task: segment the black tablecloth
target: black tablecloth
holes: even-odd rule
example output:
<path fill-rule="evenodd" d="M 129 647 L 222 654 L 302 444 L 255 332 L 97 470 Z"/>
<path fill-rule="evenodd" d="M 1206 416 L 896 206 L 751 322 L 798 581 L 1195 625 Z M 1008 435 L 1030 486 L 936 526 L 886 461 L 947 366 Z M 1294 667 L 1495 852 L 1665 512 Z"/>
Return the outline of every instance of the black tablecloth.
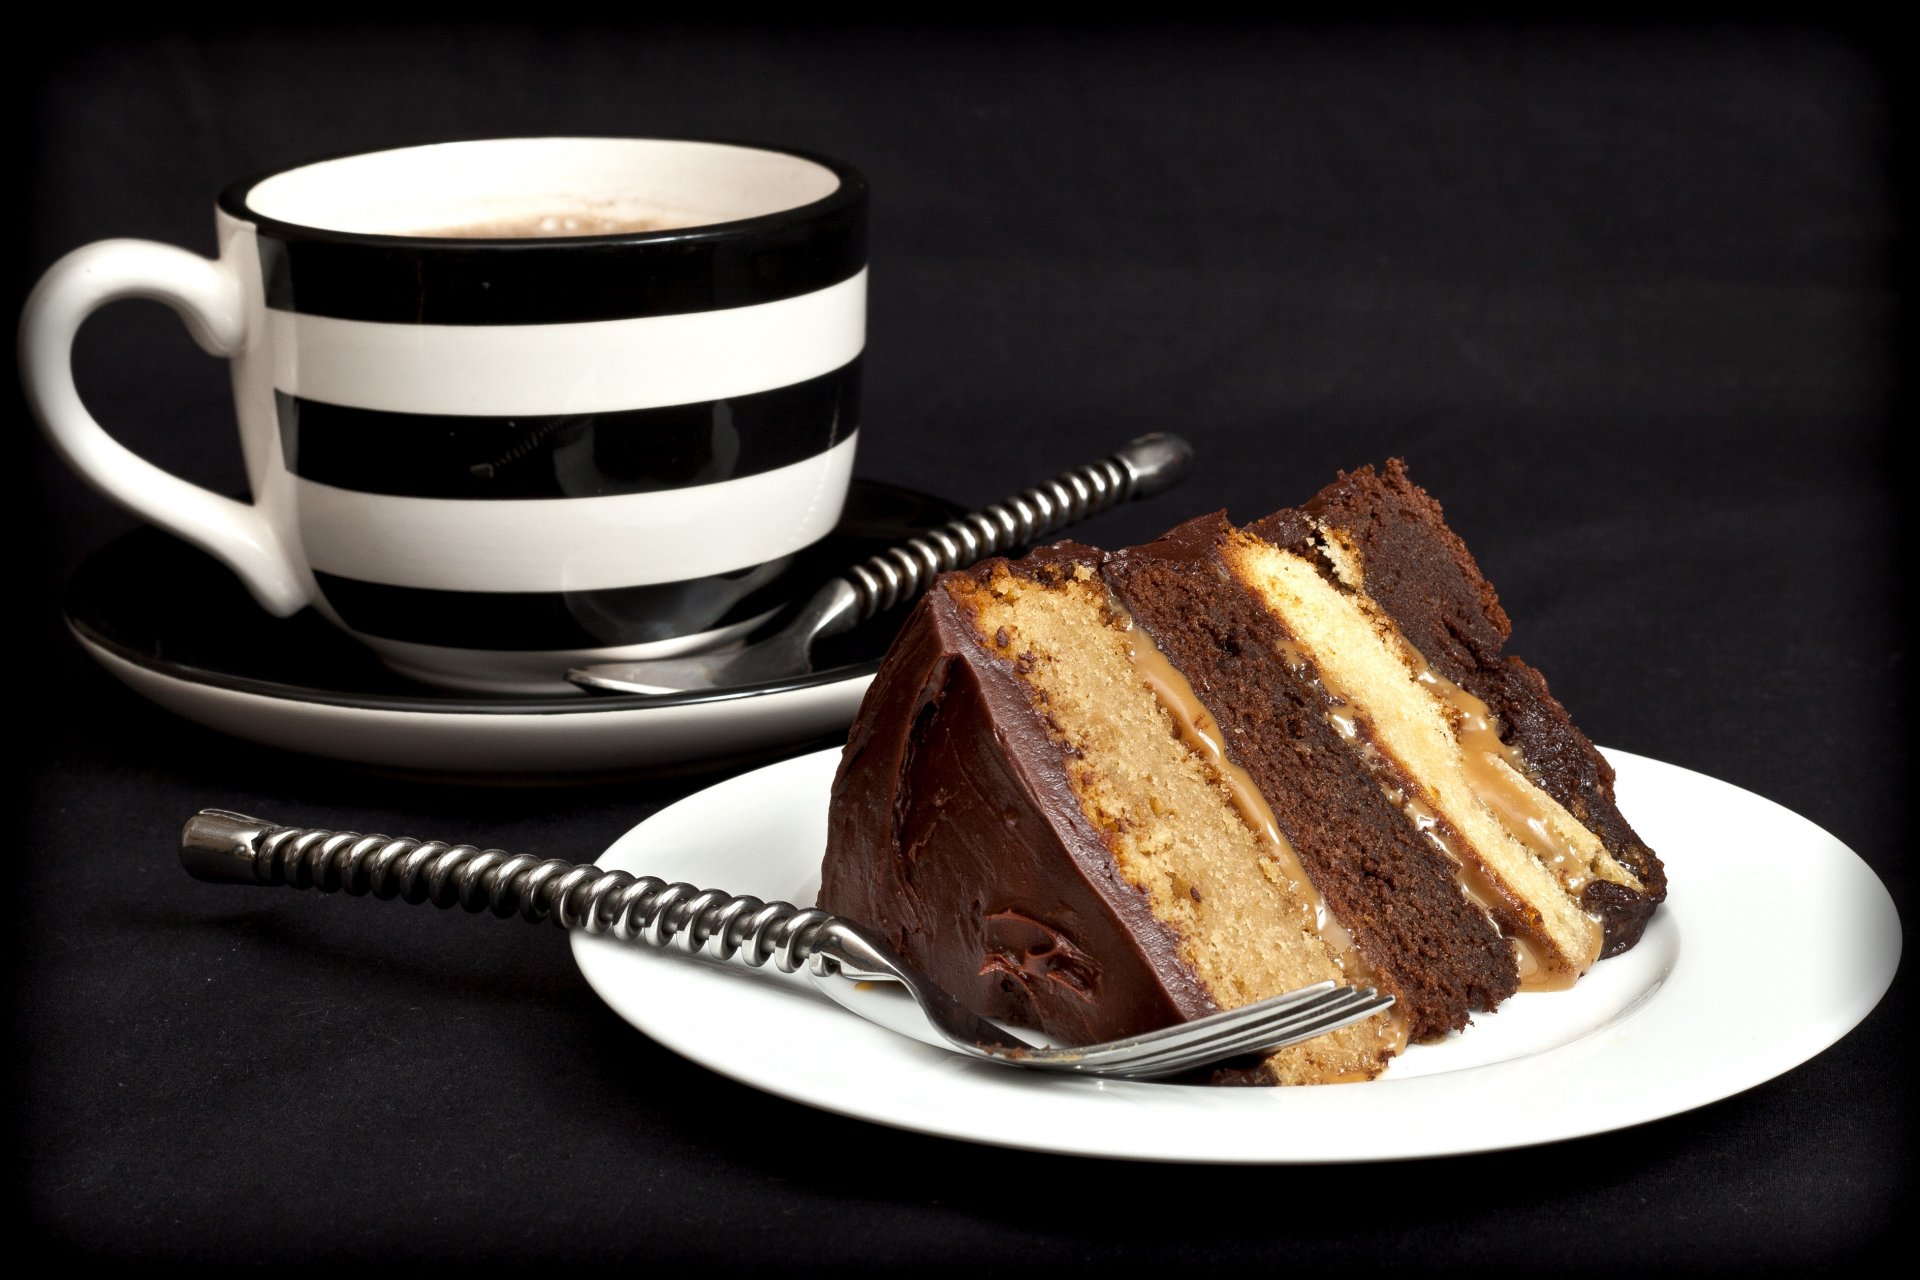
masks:
<path fill-rule="evenodd" d="M 1247 517 L 1304 498 L 1342 467 L 1404 454 L 1500 586 L 1524 653 L 1598 741 L 1721 777 L 1797 810 L 1859 851 L 1906 903 L 1909 769 L 1893 424 L 1899 418 L 1895 87 L 1879 34 L 1804 27 L 1033 29 L 358 29 L 317 23 L 280 29 L 73 35 L 29 55 L 22 291 L 62 251 L 102 236 L 148 236 L 212 252 L 211 195 L 231 177 L 317 154 L 490 133 L 668 134 L 772 140 L 852 158 L 875 188 L 870 353 L 860 472 L 977 503 L 1151 428 L 1185 431 L 1201 453 L 1185 488 L 1090 523 L 1081 536 L 1120 545 L 1206 509 Z M 1857 1032 L 1792 1074 L 1689 1115 L 1545 1149 L 1356 1169 L 1173 1169 L 975 1148 L 827 1116 L 716 1077 L 648 1042 L 590 994 L 554 932 L 420 909 L 197 885 L 178 870 L 174 833 L 194 808 L 214 803 L 294 822 L 438 835 L 581 858 L 706 778 L 639 779 L 579 789 L 464 788 L 391 779 L 234 743 L 154 710 L 92 667 L 56 623 L 60 583 L 130 520 L 73 480 L 20 423 L 31 479 L 18 537 L 14 742 L 30 757 L 27 836 L 12 851 L 18 1237 L 98 1255 L 192 1259 L 557 1259 L 998 1270 L 1095 1262 L 1620 1266 L 1801 1264 L 1845 1256 L 1887 1229 L 1910 1170 L 1902 983 Z M 107 310 L 83 334 L 76 367 L 97 414 L 135 447 L 204 484 L 241 487 L 223 370 L 155 306 Z"/>

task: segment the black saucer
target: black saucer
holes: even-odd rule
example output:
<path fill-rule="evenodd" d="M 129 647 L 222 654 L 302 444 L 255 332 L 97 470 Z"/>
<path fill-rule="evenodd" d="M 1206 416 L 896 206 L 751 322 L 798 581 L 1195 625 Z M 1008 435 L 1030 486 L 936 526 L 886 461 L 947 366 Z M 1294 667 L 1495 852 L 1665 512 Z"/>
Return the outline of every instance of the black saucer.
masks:
<path fill-rule="evenodd" d="M 872 674 L 905 613 L 899 608 L 817 646 L 812 674 L 733 688 L 656 696 L 605 694 L 514 696 L 444 690 L 414 682 L 390 670 L 311 609 L 281 620 L 262 612 L 231 572 L 195 547 L 145 526 L 121 537 L 88 557 L 69 584 L 64 603 L 65 620 L 84 643 L 167 681 L 306 703 L 374 710 L 507 715 L 609 711 L 693 705 L 836 683 Z M 962 509 L 929 495 L 884 483 L 854 479 L 841 523 L 829 536 L 800 556 L 785 576 L 802 599 L 814 585 L 887 546 L 957 517 Z"/>

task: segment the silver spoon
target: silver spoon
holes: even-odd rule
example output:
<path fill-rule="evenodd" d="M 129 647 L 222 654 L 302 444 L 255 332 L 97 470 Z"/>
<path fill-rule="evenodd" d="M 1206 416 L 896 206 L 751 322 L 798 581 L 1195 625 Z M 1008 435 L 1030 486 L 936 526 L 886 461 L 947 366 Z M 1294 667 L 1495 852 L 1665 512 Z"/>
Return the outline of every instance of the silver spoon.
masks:
<path fill-rule="evenodd" d="M 924 589 L 940 573 L 968 565 L 1016 545 L 1027 543 L 1128 500 L 1160 493 L 1186 477 L 1193 451 L 1187 440 L 1173 433 L 1154 433 L 1137 438 L 1107 458 L 1066 471 L 1051 480 L 895 546 L 821 586 L 792 620 L 775 633 L 741 647 L 683 657 L 582 666 L 568 671 L 567 679 L 584 688 L 648 694 L 736 687 L 810 672 L 812 644 L 819 638 L 841 633 Z"/>

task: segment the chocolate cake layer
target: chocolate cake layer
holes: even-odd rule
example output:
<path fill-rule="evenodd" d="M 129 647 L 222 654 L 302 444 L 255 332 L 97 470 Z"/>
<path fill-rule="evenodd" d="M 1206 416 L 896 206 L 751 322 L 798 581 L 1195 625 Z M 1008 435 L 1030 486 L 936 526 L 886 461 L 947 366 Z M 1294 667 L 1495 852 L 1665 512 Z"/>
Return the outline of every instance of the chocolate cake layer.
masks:
<path fill-rule="evenodd" d="M 1436 670 L 1487 704 L 1505 726 L 1504 738 L 1525 756 L 1536 784 L 1600 838 L 1607 851 L 1641 881 L 1643 892 L 1598 879 L 1587 886 L 1581 904 L 1601 917 L 1607 935 L 1602 955 L 1615 955 L 1637 942 L 1653 909 L 1666 895 L 1666 875 L 1658 858 L 1633 831 L 1615 804 L 1613 770 L 1550 692 L 1543 675 L 1502 651 L 1512 624 L 1466 546 L 1445 523 L 1440 504 L 1410 480 L 1402 460 L 1391 459 L 1382 474 L 1368 466 L 1346 473 L 1299 509 L 1282 510 L 1250 527 L 1256 535 L 1303 555 L 1314 555 L 1322 540 L 1321 524 L 1340 530 L 1359 554 L 1365 591 Z"/>
<path fill-rule="evenodd" d="M 1106 847 L 1082 814 L 1066 775 L 1068 762 L 1009 663 L 985 648 L 958 602 L 936 586 L 916 607 L 862 705 L 834 783 L 820 906 L 880 930 L 896 949 L 974 1011 L 1045 1031 L 1065 1041 L 1085 1043 L 1136 1033 L 1212 1012 L 1216 1006 L 1180 958 L 1177 941 L 1137 889 L 1122 880 Z"/>
<path fill-rule="evenodd" d="M 1483 914 L 1462 896 L 1453 865 L 1418 834 L 1327 724 L 1324 694 L 1283 659 L 1278 622 L 1254 600 L 1229 584 L 1217 547 L 1229 529 L 1222 513 L 1184 523 L 1157 542 L 1108 557 L 1102 571 L 1120 601 L 1202 696 L 1222 727 L 1230 758 L 1251 775 L 1315 885 L 1380 982 L 1394 993 L 1416 1039 L 1430 1039 L 1465 1026 L 1471 1010 L 1492 1008 L 1516 990 L 1518 981 L 1512 950 Z"/>

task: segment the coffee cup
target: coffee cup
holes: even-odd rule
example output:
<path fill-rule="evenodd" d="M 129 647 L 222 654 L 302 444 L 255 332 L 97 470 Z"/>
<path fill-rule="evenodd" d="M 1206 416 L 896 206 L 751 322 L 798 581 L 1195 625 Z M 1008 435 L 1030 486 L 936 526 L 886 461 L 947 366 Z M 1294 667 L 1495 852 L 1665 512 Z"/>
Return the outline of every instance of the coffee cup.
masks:
<path fill-rule="evenodd" d="M 21 366 L 28 403 L 56 450 L 100 492 L 229 565 L 264 610 L 283 617 L 310 605 L 403 674 L 447 687 L 525 693 L 565 690 L 568 667 L 694 651 L 750 629 L 777 606 L 792 558 L 832 530 L 847 495 L 858 431 L 866 281 L 866 182 L 838 160 L 773 148 L 666 139 L 521 138 L 457 142 L 353 155 L 290 168 L 230 185 L 217 201 L 218 259 L 144 240 L 106 240 L 74 251 L 47 270 L 22 315 Z M 178 312 L 202 349 L 229 360 L 251 503 L 215 494 L 160 469 L 113 440 L 83 407 L 71 374 L 72 338 L 92 309 L 126 296 L 160 300 Z"/>

